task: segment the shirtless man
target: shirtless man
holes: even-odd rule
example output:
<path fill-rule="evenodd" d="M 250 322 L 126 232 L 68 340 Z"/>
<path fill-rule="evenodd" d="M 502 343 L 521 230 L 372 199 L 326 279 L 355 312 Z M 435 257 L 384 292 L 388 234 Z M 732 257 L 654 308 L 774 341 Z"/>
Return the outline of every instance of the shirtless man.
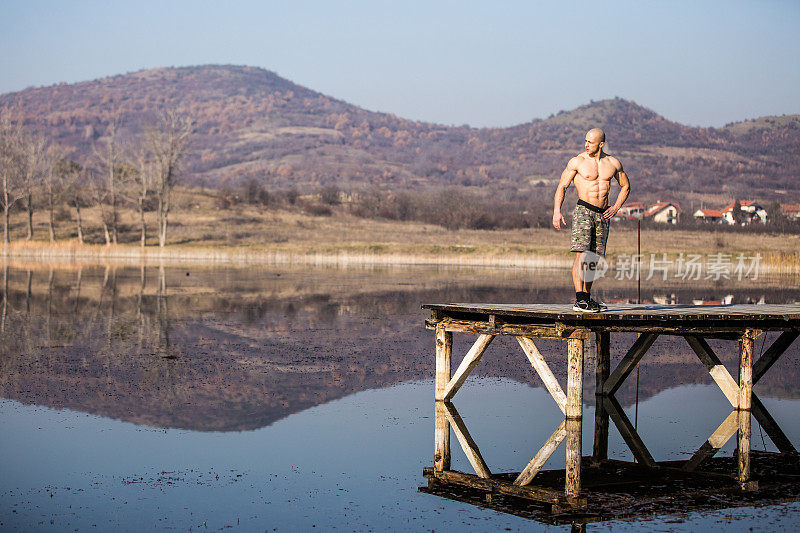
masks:
<path fill-rule="evenodd" d="M 562 173 L 555 195 L 554 202 L 553 226 L 558 230 L 566 223 L 561 210 L 567 188 L 574 182 L 579 199 L 573 212 L 571 246 L 570 251 L 577 252 L 572 266 L 572 276 L 577 298 L 572 309 L 584 312 L 598 312 L 604 310 L 606 306 L 593 300 L 590 295 L 592 280 L 588 281 L 585 273 L 588 265 L 587 252 L 593 252 L 594 258 L 605 255 L 606 245 L 611 219 L 623 205 L 630 193 L 630 182 L 619 160 L 606 154 L 603 150 L 605 135 L 602 129 L 594 128 L 587 133 L 585 139 L 585 151 L 571 159 Z M 616 179 L 621 188 L 613 207 L 608 205 L 610 187 L 612 179 Z"/>

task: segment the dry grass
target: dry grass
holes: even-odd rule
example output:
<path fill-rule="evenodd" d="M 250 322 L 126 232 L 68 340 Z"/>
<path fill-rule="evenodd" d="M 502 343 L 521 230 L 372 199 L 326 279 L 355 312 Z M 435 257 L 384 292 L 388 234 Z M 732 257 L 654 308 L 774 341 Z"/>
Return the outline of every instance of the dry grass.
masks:
<path fill-rule="evenodd" d="M 349 263 L 398 264 L 445 264 L 491 266 L 567 266 L 573 259 L 568 251 L 569 231 L 546 228 L 492 231 L 476 230 L 451 231 L 430 224 L 363 219 L 336 212 L 333 216 L 314 216 L 300 212 L 239 204 L 229 209 L 218 209 L 211 194 L 198 191 L 179 190 L 176 195 L 176 208 L 170 219 L 169 246 L 162 250 L 157 248 L 154 234 L 155 218 L 153 213 L 146 214 L 151 236 L 144 251 L 138 245 L 138 215 L 132 210 L 123 210 L 121 220 L 123 228 L 120 246 L 104 247 L 99 210 L 83 209 L 84 226 L 89 245 L 79 246 L 75 240 L 76 230 L 74 221 L 59 221 L 56 244 L 47 243 L 46 212 L 35 213 L 35 241 L 24 242 L 25 222 L 23 213 L 16 213 L 12 219 L 12 246 L 5 248 L 4 254 L 19 257 L 118 258 L 128 260 L 152 259 L 196 262 L 340 264 Z M 800 272 L 800 235 L 782 235 L 718 233 L 700 231 L 663 231 L 645 230 L 642 234 L 642 252 L 646 255 L 667 253 L 671 258 L 680 253 L 699 253 L 762 254 L 765 264 L 789 272 Z M 636 229 L 613 227 L 609 243 L 609 257 L 637 251 Z"/>

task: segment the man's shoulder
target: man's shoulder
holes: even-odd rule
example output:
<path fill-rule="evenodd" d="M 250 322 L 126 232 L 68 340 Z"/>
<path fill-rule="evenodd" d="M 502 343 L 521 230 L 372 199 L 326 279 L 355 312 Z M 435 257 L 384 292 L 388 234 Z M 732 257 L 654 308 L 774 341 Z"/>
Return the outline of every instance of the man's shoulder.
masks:
<path fill-rule="evenodd" d="M 621 163 L 618 158 L 615 157 L 610 155 L 606 154 L 606 160 L 616 168 L 619 169 L 622 167 Z"/>
<path fill-rule="evenodd" d="M 568 165 L 576 167 L 582 162 L 586 159 L 586 157 L 584 153 L 580 153 L 570 159 Z"/>

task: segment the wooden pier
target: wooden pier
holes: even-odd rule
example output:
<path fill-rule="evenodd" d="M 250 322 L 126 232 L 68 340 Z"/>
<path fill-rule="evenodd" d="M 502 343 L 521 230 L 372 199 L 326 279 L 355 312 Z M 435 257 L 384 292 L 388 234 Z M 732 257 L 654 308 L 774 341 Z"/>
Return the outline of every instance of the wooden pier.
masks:
<path fill-rule="evenodd" d="M 436 331 L 435 408 L 435 437 L 434 466 L 423 473 L 432 481 L 483 490 L 490 499 L 493 492 L 551 504 L 554 510 L 585 507 L 586 499 L 582 489 L 582 463 L 601 464 L 607 461 L 609 418 L 614 423 L 639 465 L 651 469 L 678 469 L 684 473 L 694 472 L 737 433 L 736 470 L 728 476 L 741 490 L 755 490 L 758 484 L 751 479 L 751 415 L 755 417 L 782 454 L 796 454 L 795 448 L 754 393 L 752 389 L 800 334 L 800 305 L 612 305 L 603 313 L 584 313 L 573 311 L 571 305 L 541 304 L 428 304 L 421 306 L 432 311 L 426 326 Z M 517 476 L 493 475 L 451 401 L 477 364 L 492 341 L 498 335 L 513 336 L 564 416 L 564 420 Z M 659 335 L 683 336 L 732 406 L 732 412 L 688 461 L 681 465 L 656 462 L 614 396 Z M 596 398 L 593 456 L 583 457 L 582 442 L 584 355 L 585 343 L 593 337 L 596 344 Z M 532 483 L 562 441 L 566 441 L 566 465 L 563 491 Z M 567 380 L 565 393 L 536 344 L 537 339 L 563 340 L 566 344 Z M 722 339 L 739 342 L 738 380 L 732 377 L 705 339 Z M 616 333 L 639 333 L 638 337 L 615 368 L 611 370 L 610 337 Z M 476 474 L 468 474 L 450 470 L 450 433 L 451 427 Z M 472 333 L 478 337 L 455 371 L 451 372 L 453 333 Z M 757 361 L 753 361 L 755 340 L 768 331 L 781 333 Z"/>

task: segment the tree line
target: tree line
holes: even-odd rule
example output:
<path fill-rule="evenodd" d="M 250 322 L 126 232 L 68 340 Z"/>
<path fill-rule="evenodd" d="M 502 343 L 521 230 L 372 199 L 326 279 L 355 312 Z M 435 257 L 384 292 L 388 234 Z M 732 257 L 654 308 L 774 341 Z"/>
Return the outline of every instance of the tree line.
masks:
<path fill-rule="evenodd" d="M 159 247 L 166 244 L 169 212 L 172 208 L 171 195 L 188 151 L 194 125 L 191 119 L 175 110 L 165 110 L 143 129 L 143 133 L 134 137 L 121 136 L 122 122 L 118 115 L 110 120 L 105 136 L 92 143 L 89 156 L 79 157 L 64 146 L 25 128 L 21 120 L 14 120 L 10 113 L 0 114 L 0 206 L 3 210 L 3 243 L 10 243 L 10 212 L 17 207 L 25 210 L 27 227 L 26 240 L 32 240 L 34 235 L 33 215 L 38 203 L 46 206 L 50 241 L 55 242 L 56 208 L 64 203 L 74 209 L 78 243 L 84 243 L 84 228 L 81 215 L 81 207 L 96 206 L 99 210 L 106 245 L 119 243 L 119 206 L 125 202 L 136 204 L 140 218 L 140 244 L 146 246 L 147 232 L 144 212 L 154 208 L 157 213 L 157 234 Z"/>

